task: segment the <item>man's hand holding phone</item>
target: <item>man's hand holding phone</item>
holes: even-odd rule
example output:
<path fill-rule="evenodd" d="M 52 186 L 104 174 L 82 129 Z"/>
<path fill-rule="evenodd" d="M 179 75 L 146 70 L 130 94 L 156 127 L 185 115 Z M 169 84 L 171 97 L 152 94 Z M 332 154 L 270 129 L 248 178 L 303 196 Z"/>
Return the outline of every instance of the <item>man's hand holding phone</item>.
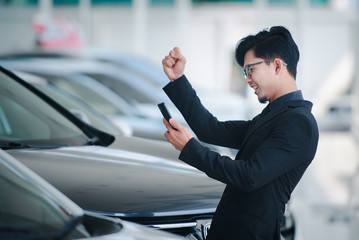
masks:
<path fill-rule="evenodd" d="M 193 136 L 191 132 L 186 128 L 184 127 L 175 120 L 172 118 L 164 104 L 165 103 L 162 103 L 157 105 L 160 109 L 163 115 L 164 116 L 163 121 L 167 129 L 167 130 L 164 135 L 166 137 L 167 141 L 171 143 L 177 150 L 182 151 L 182 150 L 187 143 Z"/>

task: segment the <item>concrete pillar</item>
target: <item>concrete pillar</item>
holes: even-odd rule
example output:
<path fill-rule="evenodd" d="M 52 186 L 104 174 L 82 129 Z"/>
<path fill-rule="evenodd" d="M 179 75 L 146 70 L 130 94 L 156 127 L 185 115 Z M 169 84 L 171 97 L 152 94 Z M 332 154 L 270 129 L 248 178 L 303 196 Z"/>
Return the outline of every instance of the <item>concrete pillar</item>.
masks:
<path fill-rule="evenodd" d="M 191 7 L 191 0 L 175 0 L 174 5 L 175 9 L 175 13 L 176 19 L 175 18 L 177 29 L 177 39 L 179 44 L 185 48 L 186 43 L 187 39 L 189 20 L 189 14 Z"/>
<path fill-rule="evenodd" d="M 297 44 L 300 52 L 300 59 L 297 68 L 297 72 L 298 72 L 297 76 L 299 80 L 298 83 L 299 88 L 305 91 L 310 88 L 311 84 L 309 80 L 309 71 L 305 70 L 310 68 L 310 63 L 305 61 L 305 56 L 308 54 L 304 51 L 307 49 L 305 45 L 306 44 L 304 36 L 305 36 L 305 27 L 307 24 L 307 19 L 309 16 L 309 0 L 301 0 L 296 2 L 295 10 L 295 28 L 292 33 L 293 37 Z"/>
<path fill-rule="evenodd" d="M 266 27 L 270 27 L 271 26 L 267 26 L 266 20 L 265 18 L 265 14 L 268 8 L 268 1 L 270 0 L 255 0 L 255 8 L 257 13 L 256 16 L 256 20 L 257 28 L 255 29 L 260 29 L 257 31 L 261 30 Z"/>
<path fill-rule="evenodd" d="M 139 55 L 146 55 L 147 53 L 147 46 L 148 48 L 147 41 L 148 41 L 147 36 L 147 31 L 148 27 L 147 25 L 148 17 L 148 13 L 149 1 L 151 0 L 133 0 L 133 11 L 134 33 L 134 52 Z"/>
<path fill-rule="evenodd" d="M 39 9 L 39 13 L 49 18 L 51 18 L 51 17 L 53 13 L 53 1 L 51 0 L 39 0 L 39 5 L 38 3 Z"/>
<path fill-rule="evenodd" d="M 355 6 L 356 8 L 356 19 L 353 25 L 353 44 L 355 55 L 354 59 L 355 63 L 354 68 L 355 69 L 354 76 L 354 86 L 352 104 L 353 108 L 352 115 L 352 131 L 357 140 L 358 148 L 359 150 L 359 47 L 358 43 L 359 39 L 359 3 Z"/>
<path fill-rule="evenodd" d="M 79 3 L 79 18 L 80 24 L 82 27 L 84 31 L 86 39 L 88 44 L 90 44 L 93 42 L 92 39 L 92 27 L 91 23 L 92 19 L 91 14 L 91 0 L 80 0 Z"/>
<path fill-rule="evenodd" d="M 214 55 L 215 63 L 216 67 L 214 71 L 215 88 L 218 91 L 230 92 L 230 87 L 231 81 L 230 83 L 231 76 L 230 67 L 232 63 L 232 56 L 233 52 L 228 51 L 229 41 L 231 34 L 231 18 L 227 18 L 226 16 L 218 16 L 215 21 L 215 36 L 212 37 L 215 39 L 214 51 Z"/>

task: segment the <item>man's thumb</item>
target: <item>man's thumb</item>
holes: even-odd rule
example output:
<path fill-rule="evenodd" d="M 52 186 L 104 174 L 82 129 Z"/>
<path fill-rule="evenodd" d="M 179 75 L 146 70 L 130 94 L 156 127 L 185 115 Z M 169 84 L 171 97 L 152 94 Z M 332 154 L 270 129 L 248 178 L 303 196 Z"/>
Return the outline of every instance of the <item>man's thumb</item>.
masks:
<path fill-rule="evenodd" d="M 173 57 L 179 60 L 179 61 L 183 61 L 185 60 L 184 56 L 183 56 L 180 48 L 179 47 L 175 47 L 173 48 L 172 57 Z"/>
<path fill-rule="evenodd" d="M 169 121 L 169 122 L 171 125 L 173 127 L 177 129 L 178 129 L 182 126 L 174 119 L 172 117 Z"/>

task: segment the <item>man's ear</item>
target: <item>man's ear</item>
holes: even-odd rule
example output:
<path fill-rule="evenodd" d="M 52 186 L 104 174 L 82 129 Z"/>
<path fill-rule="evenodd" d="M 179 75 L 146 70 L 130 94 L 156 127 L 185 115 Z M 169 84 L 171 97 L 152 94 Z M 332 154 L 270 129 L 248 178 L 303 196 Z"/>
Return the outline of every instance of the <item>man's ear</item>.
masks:
<path fill-rule="evenodd" d="M 279 74 L 283 67 L 282 60 L 278 58 L 275 58 L 273 61 L 273 65 L 274 63 L 276 73 Z"/>

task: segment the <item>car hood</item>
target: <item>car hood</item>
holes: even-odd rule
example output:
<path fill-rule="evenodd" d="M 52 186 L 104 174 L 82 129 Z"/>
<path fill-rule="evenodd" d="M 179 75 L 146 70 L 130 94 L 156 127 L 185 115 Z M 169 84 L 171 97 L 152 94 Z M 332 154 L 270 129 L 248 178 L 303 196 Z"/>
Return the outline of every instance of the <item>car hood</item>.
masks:
<path fill-rule="evenodd" d="M 127 136 L 118 135 L 114 134 L 115 140 L 107 147 L 118 149 L 132 151 L 144 154 L 167 159 L 185 164 L 178 159 L 180 152 L 174 148 L 171 144 L 166 141 L 155 139 L 149 139 L 141 137 Z M 204 143 L 200 142 L 203 146 L 210 148 L 212 150 L 217 152 L 222 155 L 225 155 L 233 159 L 234 159 L 238 151 L 239 150 L 232 149 Z"/>
<path fill-rule="evenodd" d="M 208 213 L 213 212 L 217 205 L 224 188 L 223 184 L 209 178 L 204 174 L 178 160 L 169 160 L 159 157 L 117 149 L 95 146 L 83 146 L 81 147 L 64 147 L 56 149 L 34 149 L 8 150 L 7 152 L 22 162 L 49 182 L 84 209 L 108 214 L 126 217 L 164 216 L 178 214 Z"/>

